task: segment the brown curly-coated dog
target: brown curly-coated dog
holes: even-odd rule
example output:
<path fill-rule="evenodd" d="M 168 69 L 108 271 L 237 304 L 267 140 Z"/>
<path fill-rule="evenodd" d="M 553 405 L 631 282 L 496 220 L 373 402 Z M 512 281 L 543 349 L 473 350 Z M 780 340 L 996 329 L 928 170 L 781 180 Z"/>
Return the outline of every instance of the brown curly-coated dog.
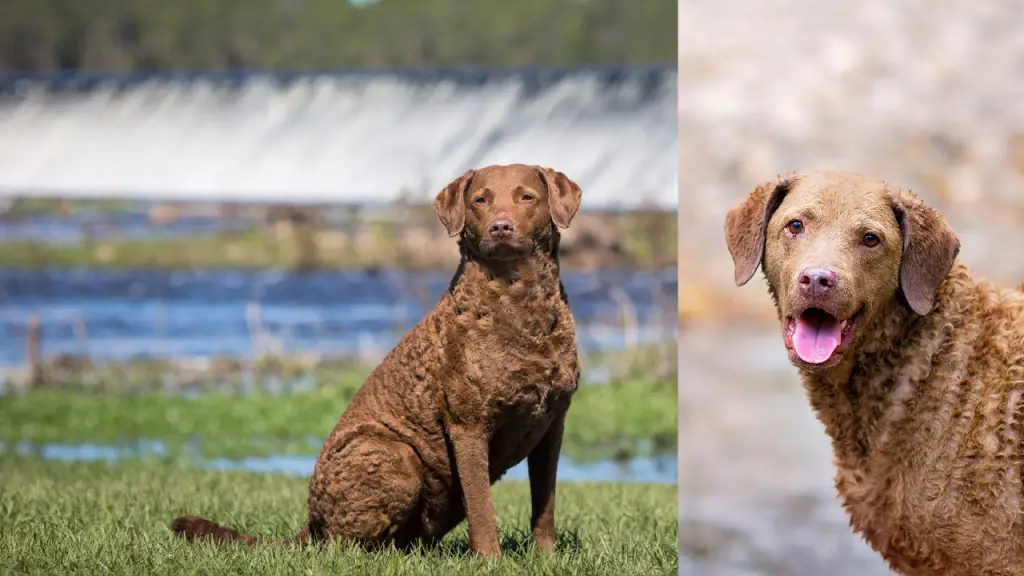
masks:
<path fill-rule="evenodd" d="M 735 283 L 745 284 L 761 264 L 779 315 L 783 339 L 792 363 L 798 368 L 810 403 L 833 443 L 836 488 L 853 527 L 897 571 L 906 575 L 1024 575 L 1024 516 L 1021 472 L 1024 450 L 1024 293 L 979 280 L 958 260 L 959 240 L 940 214 L 909 193 L 863 175 L 835 172 L 795 174 L 758 187 L 726 216 L 726 240 L 735 264 Z"/>
<path fill-rule="evenodd" d="M 467 518 L 472 551 L 490 558 L 501 555 L 490 486 L 515 465 L 527 458 L 531 493 L 533 538 L 541 550 L 555 548 L 554 514 L 556 474 L 565 417 L 581 371 L 573 319 L 559 276 L 559 229 L 568 227 L 581 203 L 581 189 L 562 173 L 536 166 L 508 165 L 471 170 L 447 186 L 434 200 L 437 214 L 451 236 L 459 236 L 461 262 L 449 288 L 432 311 L 397 344 L 359 390 L 324 444 L 309 482 L 308 523 L 292 541 L 343 539 L 372 547 L 390 543 L 405 549 L 419 540 L 431 545 Z M 187 538 L 204 537 L 253 543 L 258 540 L 196 516 L 176 518 L 170 528 Z"/>

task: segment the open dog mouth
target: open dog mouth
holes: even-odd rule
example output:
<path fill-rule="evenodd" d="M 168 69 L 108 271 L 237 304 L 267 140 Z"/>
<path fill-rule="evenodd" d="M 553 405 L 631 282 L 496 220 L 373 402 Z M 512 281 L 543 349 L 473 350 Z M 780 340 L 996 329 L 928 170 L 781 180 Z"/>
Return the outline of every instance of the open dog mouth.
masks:
<path fill-rule="evenodd" d="M 833 314 L 820 308 L 810 307 L 797 314 L 786 319 L 784 337 L 787 349 L 802 363 L 812 366 L 821 366 L 830 364 L 837 360 L 844 349 L 848 345 L 860 311 L 847 319 L 840 319 Z"/>

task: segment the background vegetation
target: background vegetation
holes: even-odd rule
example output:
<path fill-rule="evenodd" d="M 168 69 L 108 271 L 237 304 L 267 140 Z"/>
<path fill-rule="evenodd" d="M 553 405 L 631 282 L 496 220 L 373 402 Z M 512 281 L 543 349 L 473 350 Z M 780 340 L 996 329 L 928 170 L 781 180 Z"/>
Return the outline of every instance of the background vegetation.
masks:
<path fill-rule="evenodd" d="M 339 0 L 177 0 L 171 3 L 148 0 L 5 0 L 0 3 L 0 68 L 39 71 L 57 70 L 169 70 L 251 68 L 273 69 L 294 68 L 485 66 L 572 66 L 598 63 L 632 65 L 676 61 L 676 0 L 381 0 L 360 2 Z"/>

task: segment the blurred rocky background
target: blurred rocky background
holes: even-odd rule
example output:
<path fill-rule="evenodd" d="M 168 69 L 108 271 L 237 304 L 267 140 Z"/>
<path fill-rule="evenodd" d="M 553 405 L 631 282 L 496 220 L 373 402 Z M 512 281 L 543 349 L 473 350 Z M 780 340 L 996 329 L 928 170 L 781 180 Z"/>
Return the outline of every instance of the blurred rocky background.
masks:
<path fill-rule="evenodd" d="M 945 214 L 962 239 L 962 259 L 990 279 L 1013 285 L 1024 281 L 1024 259 L 1015 255 L 1024 241 L 1024 141 L 1024 14 L 1016 2 L 925 1 L 685 0 L 679 10 L 680 342 L 681 571 L 685 574 L 871 575 L 888 573 L 882 562 L 847 527 L 847 520 L 833 494 L 830 444 L 807 404 L 793 368 L 787 362 L 771 302 L 760 279 L 737 289 L 723 234 L 724 213 L 757 185 L 784 172 L 832 168 L 866 172 L 913 190 Z"/>

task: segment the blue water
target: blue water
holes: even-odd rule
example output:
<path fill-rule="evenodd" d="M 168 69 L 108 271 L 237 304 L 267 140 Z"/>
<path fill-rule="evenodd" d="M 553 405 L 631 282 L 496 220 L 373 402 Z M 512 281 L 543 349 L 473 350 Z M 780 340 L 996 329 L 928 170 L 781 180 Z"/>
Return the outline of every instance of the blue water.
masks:
<path fill-rule="evenodd" d="M 117 360 L 140 356 L 206 358 L 220 354 L 247 356 L 263 352 L 316 353 L 378 359 L 434 305 L 449 283 L 450 273 L 414 272 L 395 270 L 337 270 L 306 273 L 272 270 L 248 271 L 216 270 L 104 270 L 84 269 L 0 270 L 0 366 L 21 366 L 25 361 L 26 321 L 34 313 L 43 321 L 43 355 L 66 353 L 89 355 L 94 361 Z M 676 269 L 656 271 L 604 270 L 592 273 L 564 273 L 564 282 L 577 323 L 581 350 L 583 354 L 624 348 L 628 343 L 620 305 L 613 295 L 616 288 L 629 298 L 636 314 L 635 344 L 655 343 L 675 336 Z"/>
<path fill-rule="evenodd" d="M 601 482 L 678 483 L 678 457 L 674 457 L 638 458 L 623 462 L 607 460 L 583 463 L 577 463 L 563 456 L 559 463 L 559 482 Z M 119 446 L 88 444 L 49 444 L 37 447 L 21 444 L 16 447 L 15 452 L 36 454 L 46 459 L 65 461 L 100 461 L 115 462 L 125 457 L 126 453 L 142 453 L 158 456 L 164 453 L 164 446 L 158 442 L 148 442 L 129 450 Z M 306 477 L 311 474 L 316 460 L 316 455 L 282 455 L 262 457 L 252 457 L 235 460 L 223 458 L 202 460 L 197 463 L 199 468 L 210 470 L 239 470 L 264 473 L 277 473 L 295 476 Z M 522 481 L 528 480 L 527 466 L 525 461 L 509 471 L 504 478 Z M 0 451 L 5 447 L 0 443 Z"/>
<path fill-rule="evenodd" d="M 78 244 L 91 237 L 94 241 L 107 240 L 179 238 L 191 235 L 207 236 L 220 233 L 249 231 L 260 222 L 249 215 L 235 219 L 220 217 L 217 204 L 190 205 L 188 212 L 177 215 L 174 219 L 158 224 L 151 223 L 150 212 L 154 206 L 153 202 L 121 200 L 118 210 L 93 210 L 81 205 L 72 214 L 62 215 L 50 212 L 30 213 L 0 220 L 0 242 L 23 241 L 54 245 Z M 333 229 L 344 229 L 354 225 L 352 206 L 329 205 L 319 207 L 318 212 L 327 227 Z M 392 221 L 396 218 L 393 206 L 378 203 L 358 205 L 359 218 Z"/>
<path fill-rule="evenodd" d="M 312 353 L 356 357 L 374 363 L 433 306 L 448 285 L 450 273 L 391 270 L 339 270 L 304 273 L 278 270 L 243 271 L 227 270 L 112 270 L 55 268 L 46 270 L 0 269 L 0 368 L 21 366 L 25 361 L 26 322 L 35 313 L 42 319 L 44 356 L 62 353 L 83 354 L 98 362 L 140 357 L 207 358 L 221 354 L 247 356 L 263 353 Z M 563 278 L 577 323 L 581 350 L 584 354 L 625 348 L 628 340 L 622 321 L 622 294 L 627 298 L 636 324 L 631 344 L 655 343 L 675 336 L 676 272 L 674 268 L 660 271 L 604 270 L 586 274 L 567 271 Z M 677 482 L 676 458 L 643 458 L 622 463 L 609 460 L 583 463 L 564 458 L 560 462 L 560 481 Z M 139 213 L 128 212 L 112 219 L 109 213 L 95 219 L 94 237 L 146 237 L 210 232 L 223 228 L 204 219 L 181 219 L 162 229 L 151 227 Z M 94 460 L 115 461 L 128 455 L 162 455 L 164 448 L 159 442 L 142 442 L 131 447 L 88 444 L 17 445 L 14 449 L 56 460 Z M 77 215 L 67 220 L 43 215 L 0 225 L 0 240 L 27 239 L 48 242 L 78 242 L 89 217 Z M 198 460 L 197 467 L 214 470 L 241 470 L 309 476 L 315 462 L 315 455 L 276 455 L 261 457 Z M 509 472 L 508 479 L 527 480 L 525 462 Z M 599 366 L 587 371 L 590 380 L 601 380 Z"/>
<path fill-rule="evenodd" d="M 84 213 L 66 217 L 48 213 L 33 214 L 3 221 L 0 227 L 0 242 L 29 241 L 51 244 L 75 244 L 81 242 L 89 233 L 94 240 L 113 239 L 146 239 L 176 237 L 192 234 L 210 235 L 215 233 L 244 230 L 245 222 L 240 221 L 233 227 L 229 221 L 206 217 L 186 215 L 157 227 L 150 223 L 148 214 L 141 207 L 144 203 L 138 203 L 135 207 L 122 212 Z"/>

